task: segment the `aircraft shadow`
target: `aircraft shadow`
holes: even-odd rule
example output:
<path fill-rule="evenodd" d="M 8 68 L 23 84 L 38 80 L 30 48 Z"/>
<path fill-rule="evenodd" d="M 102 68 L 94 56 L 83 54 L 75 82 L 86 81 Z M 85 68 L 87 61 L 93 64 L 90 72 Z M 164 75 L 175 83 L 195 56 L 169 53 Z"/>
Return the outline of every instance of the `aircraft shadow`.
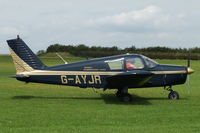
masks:
<path fill-rule="evenodd" d="M 91 97 L 52 97 L 38 96 L 33 96 L 26 95 L 22 96 L 13 96 L 12 99 L 66 99 L 67 101 L 67 99 L 82 100 L 102 100 L 102 98 L 97 98 L 93 97 L 95 98 Z"/>
<path fill-rule="evenodd" d="M 149 105 L 153 104 L 149 101 L 152 100 L 167 100 L 169 99 L 163 98 L 146 98 L 135 95 L 132 94 L 132 101 L 127 103 L 125 103 L 121 101 L 117 98 L 116 98 L 115 94 L 101 94 L 101 96 L 104 100 L 106 104 L 119 104 L 126 105 L 124 104 L 133 105 Z"/>
<path fill-rule="evenodd" d="M 117 98 L 116 97 L 114 94 L 100 94 L 101 97 L 53 97 L 37 96 L 32 96 L 28 95 L 20 96 L 13 96 L 12 99 L 26 99 L 24 100 L 33 99 L 64 99 L 68 100 L 66 99 L 75 100 L 105 100 L 103 101 L 107 104 L 115 104 L 128 105 L 132 104 L 130 105 L 151 105 L 150 99 L 151 100 L 169 100 L 166 98 L 146 98 L 135 95 L 132 95 L 133 99 L 131 102 L 126 103 L 122 102 Z"/>

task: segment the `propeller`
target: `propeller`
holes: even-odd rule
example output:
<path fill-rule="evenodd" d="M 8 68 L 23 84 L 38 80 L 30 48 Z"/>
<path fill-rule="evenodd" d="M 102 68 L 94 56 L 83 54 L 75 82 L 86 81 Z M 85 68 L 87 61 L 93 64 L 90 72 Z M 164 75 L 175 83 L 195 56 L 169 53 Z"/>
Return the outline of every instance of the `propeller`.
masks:
<path fill-rule="evenodd" d="M 191 75 L 194 71 L 191 67 L 190 69 L 191 64 L 190 63 L 190 51 L 189 53 L 187 63 L 187 78 L 188 88 L 187 86 L 188 94 L 192 93 L 191 92 L 190 85 L 190 73 Z"/>
<path fill-rule="evenodd" d="M 190 84 L 190 74 L 194 72 L 195 71 L 191 69 L 190 66 L 190 54 L 188 55 L 187 64 L 187 81 L 188 85 L 187 90 L 189 95 L 191 93 Z"/>
<path fill-rule="evenodd" d="M 190 66 L 190 54 L 188 56 L 187 65 L 188 69 Z"/>

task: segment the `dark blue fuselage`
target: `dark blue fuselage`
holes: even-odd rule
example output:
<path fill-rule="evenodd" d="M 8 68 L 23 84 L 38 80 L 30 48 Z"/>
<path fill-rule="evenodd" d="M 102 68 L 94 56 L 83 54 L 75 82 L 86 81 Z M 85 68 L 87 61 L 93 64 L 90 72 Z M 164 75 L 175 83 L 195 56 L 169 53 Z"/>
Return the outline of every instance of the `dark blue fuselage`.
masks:
<path fill-rule="evenodd" d="M 131 88 L 153 87 L 168 86 L 174 85 L 181 84 L 185 83 L 187 76 L 187 67 L 183 66 L 164 65 L 156 64 L 150 66 L 143 56 L 135 54 L 125 54 L 127 55 L 122 55 L 102 58 L 83 61 L 75 63 L 61 65 L 49 67 L 44 68 L 41 72 L 35 73 L 34 72 L 30 73 L 29 77 L 25 79 L 26 82 L 34 82 L 51 84 L 55 84 L 73 86 L 84 87 L 107 88 L 111 89 L 125 86 Z M 127 69 L 125 65 L 121 65 L 119 69 L 112 69 L 112 63 L 116 61 L 120 61 L 121 63 L 126 64 L 127 60 L 132 58 L 137 58 L 141 60 L 141 63 L 143 63 L 142 68 L 134 69 Z M 107 78 L 112 77 L 116 75 L 120 77 L 110 83 Z M 115 64 L 113 66 L 115 67 L 119 64 Z M 17 78 L 20 80 L 24 80 L 21 78 Z M 136 76 L 129 76 L 133 74 Z M 109 64 L 111 61 L 111 65 Z M 128 75 L 126 74 L 131 73 Z"/>

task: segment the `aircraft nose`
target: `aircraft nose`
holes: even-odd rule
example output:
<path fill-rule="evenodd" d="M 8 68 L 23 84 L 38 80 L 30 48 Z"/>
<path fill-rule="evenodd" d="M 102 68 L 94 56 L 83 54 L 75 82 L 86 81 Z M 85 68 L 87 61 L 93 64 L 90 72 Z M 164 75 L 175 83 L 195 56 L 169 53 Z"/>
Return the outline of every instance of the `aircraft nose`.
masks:
<path fill-rule="evenodd" d="M 187 69 L 187 73 L 190 74 L 191 74 L 195 71 L 191 68 L 189 66 Z"/>

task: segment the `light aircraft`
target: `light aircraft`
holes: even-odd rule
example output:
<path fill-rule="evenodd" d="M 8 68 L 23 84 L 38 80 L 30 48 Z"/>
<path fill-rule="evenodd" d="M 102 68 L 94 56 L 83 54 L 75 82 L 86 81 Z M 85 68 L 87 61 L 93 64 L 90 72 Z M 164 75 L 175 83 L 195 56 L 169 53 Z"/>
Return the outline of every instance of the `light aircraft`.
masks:
<path fill-rule="evenodd" d="M 41 83 L 50 84 L 73 86 L 84 88 L 90 87 L 94 88 L 113 89 L 117 89 L 116 95 L 121 101 L 128 102 L 132 100 L 132 96 L 128 93 L 128 89 L 133 88 L 156 87 L 163 87 L 170 92 L 168 96 L 169 99 L 179 99 L 179 94 L 171 88 L 173 85 L 184 84 L 188 75 L 194 72 L 194 70 L 190 68 L 190 60 L 188 60 L 188 66 L 166 65 L 159 64 L 151 59 L 142 55 L 136 54 L 126 54 L 114 56 L 100 58 L 67 64 L 60 65 L 54 66 L 47 66 L 43 64 L 19 36 L 15 39 L 7 40 L 10 50 L 16 69 L 16 75 L 13 77 L 20 81 Z"/>

